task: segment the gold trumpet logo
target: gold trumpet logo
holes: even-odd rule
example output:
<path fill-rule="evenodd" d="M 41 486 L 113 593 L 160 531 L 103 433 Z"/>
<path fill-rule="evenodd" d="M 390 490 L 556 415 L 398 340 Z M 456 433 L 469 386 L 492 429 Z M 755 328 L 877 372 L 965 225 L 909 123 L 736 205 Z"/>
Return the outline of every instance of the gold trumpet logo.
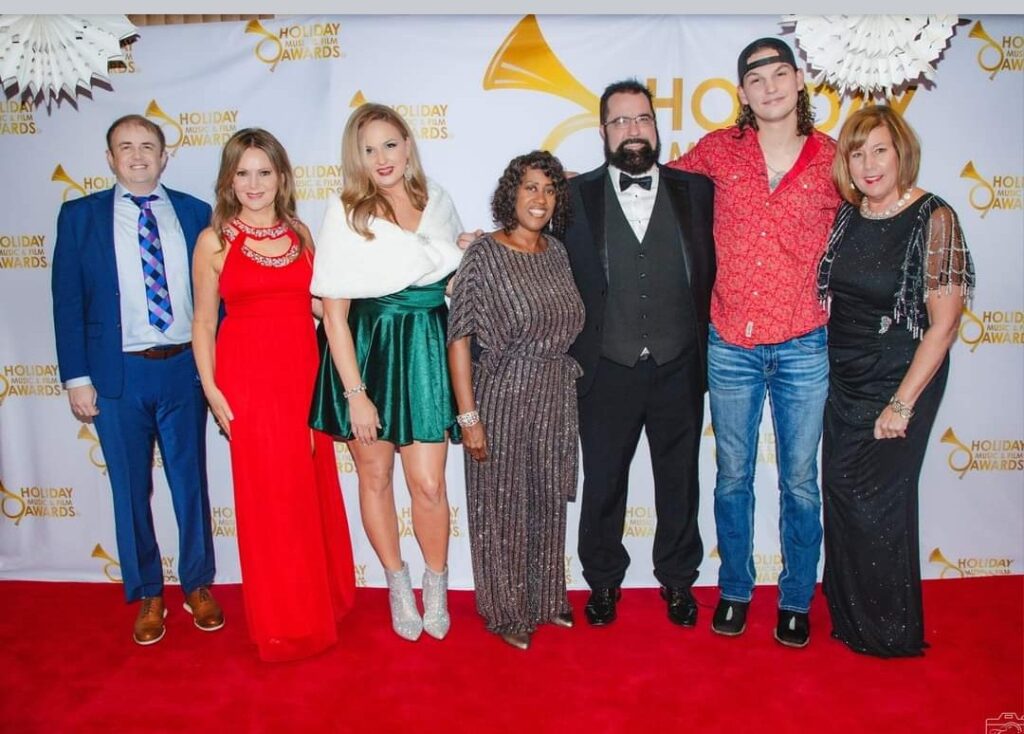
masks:
<path fill-rule="evenodd" d="M 0 481 L 0 511 L 6 517 L 14 521 L 16 527 L 27 513 L 27 505 L 22 497 L 7 490 L 2 481 Z M 9 510 L 8 502 L 17 510 L 13 512 Z"/>
<path fill-rule="evenodd" d="M 483 86 L 484 90 L 501 89 L 523 89 L 555 95 L 576 103 L 586 111 L 567 119 L 554 128 L 540 145 L 542 149 L 553 151 L 569 135 L 583 129 L 599 126 L 599 97 L 585 87 L 568 72 L 549 46 L 540 29 L 536 16 L 531 14 L 524 17 L 510 32 L 492 59 L 484 75 Z"/>
<path fill-rule="evenodd" d="M 929 562 L 942 566 L 942 570 L 940 573 L 940 578 L 946 578 L 947 573 L 951 573 L 961 578 L 965 576 L 963 570 L 954 565 L 946 558 L 937 546 L 930 553 L 928 557 Z"/>
<path fill-rule="evenodd" d="M 164 130 L 166 141 L 165 147 L 169 155 L 173 156 L 183 140 L 183 130 L 180 124 L 161 109 L 155 99 L 149 102 L 144 113 L 145 117 L 155 120 Z M 174 137 L 173 142 L 167 133 L 173 129 Z"/>
<path fill-rule="evenodd" d="M 100 470 L 102 474 L 107 474 L 107 469 L 106 464 L 98 438 L 95 436 L 87 424 L 83 424 L 80 428 L 77 434 L 77 438 L 88 441 L 92 444 L 89 449 L 88 454 L 90 462 Z"/>
<path fill-rule="evenodd" d="M 981 212 L 981 217 L 984 218 L 994 203 L 996 197 L 994 188 L 977 171 L 972 161 L 968 161 L 960 173 L 960 178 L 965 178 L 976 182 L 969 193 L 969 201 L 972 207 Z M 976 196 L 984 197 L 984 201 L 977 201 Z"/>
<path fill-rule="evenodd" d="M 967 37 L 981 40 L 985 42 L 978 52 L 977 59 L 979 65 L 985 72 L 990 72 L 989 79 L 992 80 L 1001 68 L 1005 59 L 1005 54 L 1002 48 L 984 29 L 980 20 L 973 25 Z M 990 52 L 988 58 L 995 58 L 995 63 L 987 64 L 985 60 L 986 52 Z"/>
<path fill-rule="evenodd" d="M 970 468 L 973 462 L 973 453 L 970 448 L 958 439 L 950 426 L 941 437 L 940 442 L 952 445 L 954 447 L 947 458 L 947 462 L 950 468 L 962 478 Z"/>
<path fill-rule="evenodd" d="M 720 555 L 719 550 L 716 544 L 711 550 L 708 555 L 709 558 L 720 559 Z"/>
<path fill-rule="evenodd" d="M 963 317 L 958 332 L 961 340 L 966 344 L 970 346 L 970 351 L 973 353 L 982 341 L 986 332 L 985 326 L 982 320 L 977 317 L 970 309 L 965 306 L 962 311 Z"/>
<path fill-rule="evenodd" d="M 51 175 L 51 181 L 64 183 L 67 184 L 62 196 L 62 201 L 66 201 L 70 198 L 77 198 L 80 196 L 85 196 L 87 193 L 81 184 L 72 179 L 63 168 L 61 164 L 58 164 Z"/>
<path fill-rule="evenodd" d="M 100 543 L 97 543 L 92 552 L 90 557 L 106 561 L 102 571 L 109 581 L 117 583 L 121 582 L 122 580 L 120 563 L 105 550 Z"/>
<path fill-rule="evenodd" d="M 250 33 L 262 36 L 255 49 L 255 55 L 260 61 L 269 65 L 269 70 L 273 72 L 281 59 L 284 52 L 283 46 L 279 38 L 265 29 L 258 19 L 252 19 L 247 24 L 244 30 L 245 33 Z M 269 44 L 268 49 L 269 53 L 265 54 L 261 52 L 265 44 Z"/>

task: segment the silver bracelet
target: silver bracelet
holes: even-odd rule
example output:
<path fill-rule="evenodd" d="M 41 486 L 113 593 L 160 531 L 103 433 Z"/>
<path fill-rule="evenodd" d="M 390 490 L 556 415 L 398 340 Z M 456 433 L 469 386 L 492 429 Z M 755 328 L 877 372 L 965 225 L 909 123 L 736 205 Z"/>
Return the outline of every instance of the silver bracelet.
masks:
<path fill-rule="evenodd" d="M 457 424 L 461 427 L 469 427 L 480 423 L 480 417 L 477 410 L 473 410 L 456 416 Z"/>
<path fill-rule="evenodd" d="M 343 398 L 347 400 L 362 392 L 366 392 L 367 388 L 365 383 L 361 383 L 355 387 L 348 390 L 344 390 L 342 394 Z"/>
<path fill-rule="evenodd" d="M 914 413 L 913 408 L 899 400 L 894 394 L 888 404 L 893 412 L 907 420 L 911 419 Z"/>

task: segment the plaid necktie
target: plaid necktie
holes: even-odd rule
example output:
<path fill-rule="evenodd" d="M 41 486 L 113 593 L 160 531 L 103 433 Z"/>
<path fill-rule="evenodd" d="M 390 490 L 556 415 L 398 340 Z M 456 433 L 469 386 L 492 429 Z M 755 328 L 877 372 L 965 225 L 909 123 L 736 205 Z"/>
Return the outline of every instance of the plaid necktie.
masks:
<path fill-rule="evenodd" d="M 167 330 L 174 320 L 169 294 L 162 249 L 157 223 L 149 202 L 159 198 L 157 195 L 137 196 L 126 194 L 140 209 L 138 223 L 138 235 L 142 267 L 146 290 L 149 323 L 163 332 Z"/>

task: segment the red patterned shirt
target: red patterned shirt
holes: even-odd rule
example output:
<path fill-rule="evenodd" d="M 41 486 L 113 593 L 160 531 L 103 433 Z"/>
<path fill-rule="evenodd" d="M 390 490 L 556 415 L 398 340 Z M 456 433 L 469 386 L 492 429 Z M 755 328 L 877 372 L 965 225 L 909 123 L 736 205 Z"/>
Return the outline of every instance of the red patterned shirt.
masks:
<path fill-rule="evenodd" d="M 716 243 L 717 274 L 712 296 L 711 320 L 721 337 L 729 343 L 745 347 L 779 343 L 804 334 L 826 323 L 827 315 L 819 303 L 816 290 L 816 272 L 840 199 L 831 180 L 831 166 L 836 145 L 830 137 L 816 130 L 807 139 L 798 158 L 774 191 L 770 191 L 764 159 L 755 131 L 748 130 L 741 138 L 736 138 L 736 126 L 706 134 L 691 150 L 668 166 L 709 176 L 715 184 L 714 234 Z"/>

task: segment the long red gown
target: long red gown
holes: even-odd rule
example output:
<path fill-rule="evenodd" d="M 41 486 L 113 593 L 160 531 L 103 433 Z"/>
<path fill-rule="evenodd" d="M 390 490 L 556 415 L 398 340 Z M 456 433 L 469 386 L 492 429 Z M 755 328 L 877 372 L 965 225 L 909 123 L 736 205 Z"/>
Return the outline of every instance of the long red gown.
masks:
<path fill-rule="evenodd" d="M 340 491 L 332 438 L 307 427 L 307 417 L 319 359 L 310 306 L 311 258 L 304 252 L 289 263 L 289 256 L 265 259 L 245 247 L 246 235 L 227 230 L 232 237 L 220 279 L 220 291 L 227 313 L 217 335 L 215 378 L 233 413 L 230 447 L 243 594 L 249 633 L 264 661 L 284 661 L 317 654 L 337 642 L 337 623 L 351 607 L 354 599 L 354 565 L 346 515 Z M 296 233 L 289 231 L 294 247 L 299 243 Z"/>

